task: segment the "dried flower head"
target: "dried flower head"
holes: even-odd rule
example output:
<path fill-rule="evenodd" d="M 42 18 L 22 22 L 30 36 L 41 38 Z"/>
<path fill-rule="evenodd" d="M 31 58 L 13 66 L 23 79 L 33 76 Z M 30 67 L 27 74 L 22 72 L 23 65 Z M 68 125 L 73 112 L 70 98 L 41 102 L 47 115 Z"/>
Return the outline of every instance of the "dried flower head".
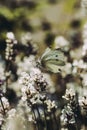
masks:
<path fill-rule="evenodd" d="M 80 100 L 80 104 L 84 110 L 85 109 L 87 112 L 87 97 L 86 96 L 82 96 L 84 97 Z"/>
<path fill-rule="evenodd" d="M 7 34 L 6 45 L 5 56 L 6 60 L 10 61 L 13 60 L 14 56 L 14 49 L 13 48 L 16 43 L 17 45 L 17 40 L 15 40 L 15 37 L 13 33 L 12 32 L 8 32 Z"/>
<path fill-rule="evenodd" d="M 0 99 L 0 112 L 5 114 L 9 109 L 10 107 L 8 100 L 9 99 L 6 99 L 3 95 Z"/>
<path fill-rule="evenodd" d="M 64 96 L 62 96 L 63 98 L 69 101 L 69 100 L 73 100 L 74 96 L 75 98 L 75 93 L 73 89 L 69 88 L 71 89 L 66 89 L 66 92 Z"/>
<path fill-rule="evenodd" d="M 57 106 L 56 107 L 55 101 L 52 101 L 49 99 L 45 100 L 44 102 L 47 106 L 47 111 L 49 112 L 53 112 L 51 111 L 56 110 Z"/>
<path fill-rule="evenodd" d="M 38 100 L 40 97 L 40 92 L 44 92 L 47 86 L 48 85 L 46 80 L 40 70 L 36 68 L 32 68 L 30 73 L 29 74 L 25 72 L 23 72 L 21 78 L 20 77 L 20 82 L 22 85 L 21 92 L 22 90 L 22 100 L 30 100 L 31 103 L 31 100 L 33 105 L 37 100 L 38 102 Z"/>
<path fill-rule="evenodd" d="M 61 120 L 63 124 L 64 125 L 71 124 L 75 124 L 75 119 L 74 114 L 70 106 L 71 105 L 67 105 L 67 107 L 66 105 L 62 111 Z"/>

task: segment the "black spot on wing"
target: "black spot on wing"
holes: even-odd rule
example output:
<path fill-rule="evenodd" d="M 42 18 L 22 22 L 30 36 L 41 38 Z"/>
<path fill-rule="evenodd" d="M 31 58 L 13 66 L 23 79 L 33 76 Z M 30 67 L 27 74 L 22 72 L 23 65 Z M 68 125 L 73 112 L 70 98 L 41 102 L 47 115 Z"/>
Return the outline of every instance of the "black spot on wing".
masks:
<path fill-rule="evenodd" d="M 61 72 L 61 69 L 58 69 L 59 72 Z"/>
<path fill-rule="evenodd" d="M 55 55 L 55 57 L 58 57 L 58 55 Z"/>
<path fill-rule="evenodd" d="M 55 60 L 58 61 L 58 55 L 55 55 Z"/>

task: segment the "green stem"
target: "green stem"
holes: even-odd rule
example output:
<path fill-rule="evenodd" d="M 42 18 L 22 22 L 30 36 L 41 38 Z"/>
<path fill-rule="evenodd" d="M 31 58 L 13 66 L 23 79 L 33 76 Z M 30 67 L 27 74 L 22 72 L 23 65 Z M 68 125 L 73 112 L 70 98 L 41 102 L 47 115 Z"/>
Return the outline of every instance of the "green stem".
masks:
<path fill-rule="evenodd" d="M 58 121 L 57 121 L 55 113 L 53 111 L 53 115 L 56 126 L 56 130 L 59 130 Z"/>
<path fill-rule="evenodd" d="M 45 125 L 46 129 L 47 130 L 47 122 L 45 109 L 44 102 L 43 100 L 43 109 L 45 121 Z"/>
<path fill-rule="evenodd" d="M 6 114 L 3 103 L 1 98 L 0 97 L 1 104 L 3 109 L 4 115 Z"/>
<path fill-rule="evenodd" d="M 36 123 L 37 129 L 38 130 L 39 130 L 39 126 L 35 113 L 34 109 L 32 107 L 32 110 L 34 117 Z"/>

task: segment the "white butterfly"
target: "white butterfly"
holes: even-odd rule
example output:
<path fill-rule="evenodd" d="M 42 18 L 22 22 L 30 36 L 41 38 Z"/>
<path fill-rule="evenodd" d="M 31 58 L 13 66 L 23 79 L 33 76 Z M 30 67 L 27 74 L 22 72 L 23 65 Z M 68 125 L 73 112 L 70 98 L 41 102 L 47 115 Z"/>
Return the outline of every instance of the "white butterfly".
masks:
<path fill-rule="evenodd" d="M 50 48 L 47 48 L 41 57 L 39 62 L 41 66 L 41 68 L 43 68 L 45 70 L 55 73 L 57 73 L 61 71 L 61 67 L 65 65 L 65 57 L 63 51 L 60 49 L 51 50 Z"/>

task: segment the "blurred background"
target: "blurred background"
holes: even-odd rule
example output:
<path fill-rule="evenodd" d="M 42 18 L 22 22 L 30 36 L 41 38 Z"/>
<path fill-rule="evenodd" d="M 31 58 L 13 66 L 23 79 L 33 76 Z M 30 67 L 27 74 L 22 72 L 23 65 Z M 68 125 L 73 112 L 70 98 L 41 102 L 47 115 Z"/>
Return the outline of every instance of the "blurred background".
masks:
<path fill-rule="evenodd" d="M 54 42 L 55 37 L 59 35 L 65 36 L 68 40 L 69 39 L 69 35 L 73 30 L 81 29 L 82 26 L 84 22 L 81 9 L 81 0 L 39 0 L 4 0 L 0 0 L 0 48 L 1 48 L 0 50 L 2 50 L 5 48 L 4 44 L 5 44 L 4 40 L 6 35 L 6 32 L 9 31 L 15 33 L 16 38 L 20 41 L 21 37 L 26 33 L 29 32 L 34 35 L 32 36 L 34 41 L 38 43 L 36 44 L 40 44 L 40 52 L 44 50 L 41 50 L 42 47 L 51 46 Z"/>
<path fill-rule="evenodd" d="M 18 114 L 22 117 L 25 116 L 25 121 L 24 123 L 26 127 L 24 130 L 33 129 L 31 130 L 36 130 L 35 125 L 41 127 L 37 129 L 40 130 L 74 130 L 72 129 L 79 130 L 87 130 L 87 4 L 86 0 L 0 0 L 0 99 L 2 108 L 3 108 L 2 99 L 3 95 L 8 99 L 10 106 L 5 113 L 6 110 L 0 108 L 2 116 L 0 114 L 0 129 L 4 126 L 6 127 L 1 130 L 6 130 L 9 124 L 7 120 L 7 125 L 2 125 L 4 121 L 4 113 L 8 118 L 7 113 L 11 108 L 17 108 Z M 39 104 L 37 98 L 34 97 L 35 104 L 33 114 L 36 110 L 36 122 L 32 123 L 34 128 L 26 123 L 27 115 L 30 116 L 26 109 L 26 111 L 24 111 L 28 114 L 22 113 L 24 115 L 22 116 L 19 111 L 22 109 L 22 112 L 25 110 L 25 106 L 20 106 L 21 98 L 25 94 L 21 92 L 21 85 L 18 84 L 20 77 L 21 72 L 27 72 L 23 74 L 22 83 L 29 75 L 25 74 L 27 73 L 33 75 L 37 73 L 38 76 L 39 74 L 43 75 L 34 81 L 40 82 L 35 87 L 36 96 L 38 91 L 40 95 L 40 85 L 43 86 L 42 91 L 49 83 L 49 87 L 47 89 L 46 99 L 42 97 L 41 102 L 43 104 Z M 45 71 L 38 72 L 38 69 L 34 70 L 36 63 L 36 59 L 42 55 L 47 47 L 49 47 L 53 49 L 62 48 L 64 52 L 66 59 L 66 64 L 61 73 L 56 74 L 49 72 L 43 72 Z M 17 124 L 17 129 L 10 126 L 10 130 L 18 130 L 20 123 L 18 125 L 16 119 L 15 123 L 13 118 L 13 124 L 16 124 Z M 55 110 L 50 108 L 52 110 L 49 114 L 48 107 L 50 103 L 52 108 L 55 108 Z M 43 103 L 43 99 L 48 101 L 45 102 L 45 108 Z M 44 113 L 44 108 L 46 111 L 46 120 L 45 118 L 45 114 L 41 114 Z M 56 126 L 53 125 L 53 129 L 50 126 L 55 122 Z M 48 82 L 45 81 L 43 77 L 45 77 Z M 29 106 L 32 110 L 31 105 L 26 107 L 27 109 Z M 56 102 L 57 107 L 55 106 L 54 101 Z M 38 125 L 33 123 L 40 123 Z M 62 99 L 62 97 L 65 93 L 65 95 Z M 39 89 L 36 87 L 39 86 Z M 28 95 L 26 94 L 29 100 Z M 50 115 L 51 112 L 52 118 Z M 55 121 L 56 116 L 57 120 Z M 34 73 L 30 71 L 34 71 Z M 55 113 L 55 117 L 53 115 Z M 19 123 L 20 121 L 18 117 Z"/>

